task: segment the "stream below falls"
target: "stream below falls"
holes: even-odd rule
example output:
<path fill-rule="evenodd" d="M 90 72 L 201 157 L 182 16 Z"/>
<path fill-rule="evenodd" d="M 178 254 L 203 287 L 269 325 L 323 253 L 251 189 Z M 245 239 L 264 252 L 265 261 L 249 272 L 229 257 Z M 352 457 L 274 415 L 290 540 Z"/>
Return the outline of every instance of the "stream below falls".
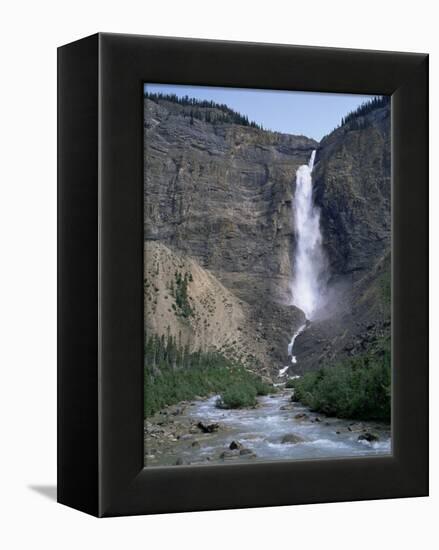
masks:
<path fill-rule="evenodd" d="M 150 466 L 203 463 L 207 464 L 240 461 L 308 459 L 351 457 L 391 454 L 390 426 L 377 422 L 361 422 L 330 417 L 311 411 L 300 404 L 291 402 L 292 390 L 283 389 L 271 396 L 260 397 L 257 408 L 230 410 L 216 408 L 217 395 L 171 407 L 145 422 L 145 465 Z M 198 425 L 199 421 L 204 425 L 219 424 L 218 429 L 212 433 L 204 433 Z M 241 454 L 238 449 L 231 453 L 229 448 L 232 441 L 238 442 L 241 447 L 248 450 Z M 370 442 L 363 438 L 369 434 L 374 434 L 378 439 Z M 281 442 L 286 439 L 291 442 Z"/>

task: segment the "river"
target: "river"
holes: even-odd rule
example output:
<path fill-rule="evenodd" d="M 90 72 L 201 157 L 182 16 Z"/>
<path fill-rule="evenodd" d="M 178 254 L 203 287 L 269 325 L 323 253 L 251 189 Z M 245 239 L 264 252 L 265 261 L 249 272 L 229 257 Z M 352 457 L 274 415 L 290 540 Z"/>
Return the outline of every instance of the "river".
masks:
<path fill-rule="evenodd" d="M 290 390 L 280 390 L 277 394 L 260 398 L 257 408 L 233 410 L 222 410 L 215 406 L 217 396 L 190 402 L 179 408 L 159 414 L 160 421 L 146 429 L 145 448 L 146 455 L 145 464 L 149 466 L 202 463 L 210 464 L 236 461 L 283 460 L 331 458 L 383 455 L 391 453 L 390 426 L 376 422 L 359 422 L 327 417 L 316 413 L 298 403 L 292 403 Z M 204 433 L 197 427 L 198 421 L 206 425 L 217 423 L 220 429 L 212 433 Z M 239 446 L 249 450 L 240 455 L 238 450 L 230 454 L 229 448 L 232 441 L 238 442 Z M 370 442 L 363 438 L 372 434 L 379 439 Z M 296 442 L 281 442 L 285 438 Z"/>

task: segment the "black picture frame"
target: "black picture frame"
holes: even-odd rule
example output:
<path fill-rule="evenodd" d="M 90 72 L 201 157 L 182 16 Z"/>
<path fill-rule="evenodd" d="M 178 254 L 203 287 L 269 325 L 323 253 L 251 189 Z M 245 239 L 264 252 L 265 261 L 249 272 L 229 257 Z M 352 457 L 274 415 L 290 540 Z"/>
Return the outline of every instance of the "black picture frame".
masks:
<path fill-rule="evenodd" d="M 99 33 L 58 49 L 58 494 L 59 502 L 97 516 L 110 516 L 420 496 L 428 495 L 428 55 L 422 54 L 385 52 L 122 35 Z M 393 274 L 392 347 L 393 363 L 392 456 L 358 458 L 159 468 L 143 468 L 143 86 L 144 82 L 392 95 Z"/>

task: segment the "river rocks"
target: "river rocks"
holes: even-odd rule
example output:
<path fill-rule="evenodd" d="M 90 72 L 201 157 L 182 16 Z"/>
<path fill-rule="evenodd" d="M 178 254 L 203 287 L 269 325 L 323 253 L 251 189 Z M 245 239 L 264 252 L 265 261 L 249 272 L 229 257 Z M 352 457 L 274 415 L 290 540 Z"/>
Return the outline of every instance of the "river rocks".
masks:
<path fill-rule="evenodd" d="M 306 456 L 312 458 L 320 456 L 337 456 L 337 444 L 333 448 L 325 444 L 319 445 L 319 440 L 343 443 L 343 450 L 347 444 L 353 451 L 353 455 L 384 453 L 390 436 L 389 427 L 378 422 L 366 423 L 333 418 L 328 418 L 330 426 L 326 426 L 326 417 L 302 407 L 295 412 L 280 412 L 278 407 L 289 397 L 289 390 L 279 389 L 276 401 L 262 399 L 260 408 L 250 413 L 255 421 L 254 425 L 243 424 L 241 414 L 248 415 L 248 411 L 238 411 L 225 415 L 236 418 L 236 424 L 227 419 L 224 425 L 212 420 L 221 419 L 211 400 L 213 416 L 209 416 L 209 407 L 204 401 L 197 410 L 189 409 L 182 415 L 155 415 L 145 421 L 145 438 L 144 455 L 145 465 L 149 467 L 160 466 L 207 464 L 238 464 L 255 460 L 273 460 L 276 456 L 273 452 L 277 445 L 283 444 L 283 450 L 277 456 L 292 460 Z M 279 422 L 276 426 L 276 432 L 272 433 L 265 420 L 266 414 L 277 415 Z M 197 426 L 200 422 L 205 428 L 218 423 L 218 431 L 203 431 Z M 377 449 L 374 437 L 378 437 L 382 443 Z M 322 419 L 320 423 L 315 422 L 316 417 Z M 313 442 L 313 445 L 302 445 L 306 442 Z"/>
<path fill-rule="evenodd" d="M 364 430 L 365 429 L 363 424 L 361 423 L 352 423 L 354 424 L 350 424 L 347 429 L 352 432 L 360 432 Z"/>
<path fill-rule="evenodd" d="M 162 411 L 164 415 L 165 414 L 174 416 L 178 416 L 184 413 L 186 406 L 186 404 L 181 404 L 179 405 L 175 405 L 168 407 L 166 411 Z"/>
<path fill-rule="evenodd" d="M 365 432 L 367 433 L 362 434 L 358 437 L 358 441 L 366 441 L 370 443 L 374 442 L 379 440 L 379 439 L 378 435 L 375 434 L 370 432 Z"/>
<path fill-rule="evenodd" d="M 220 459 L 225 460 L 235 459 L 240 458 L 256 458 L 257 455 L 250 449 L 244 447 L 240 442 L 234 441 L 230 444 L 229 449 L 223 451 L 220 455 Z"/>
<path fill-rule="evenodd" d="M 287 434 L 282 437 L 281 442 L 283 444 L 295 444 L 302 443 L 306 441 L 306 439 L 299 435 L 292 433 L 288 434 Z"/>
<path fill-rule="evenodd" d="M 218 423 L 216 423 L 206 424 L 201 421 L 197 423 L 197 427 L 204 433 L 212 433 L 218 431 L 220 427 Z"/>
<path fill-rule="evenodd" d="M 242 457 L 246 459 L 251 458 L 249 459 L 257 458 L 257 455 L 250 449 L 245 448 L 240 450 L 240 457 Z"/>
<path fill-rule="evenodd" d="M 234 459 L 239 458 L 240 454 L 238 450 L 236 449 L 234 450 L 227 450 L 223 451 L 220 455 L 220 459 L 225 460 Z"/>
<path fill-rule="evenodd" d="M 240 448 L 240 455 L 243 456 L 250 455 L 254 455 L 253 451 L 250 449 L 246 448 L 242 448 L 241 450 Z"/>
<path fill-rule="evenodd" d="M 295 409 L 293 408 L 295 408 L 293 404 L 285 404 L 287 405 L 282 405 L 279 409 L 279 410 L 284 411 L 290 411 Z"/>

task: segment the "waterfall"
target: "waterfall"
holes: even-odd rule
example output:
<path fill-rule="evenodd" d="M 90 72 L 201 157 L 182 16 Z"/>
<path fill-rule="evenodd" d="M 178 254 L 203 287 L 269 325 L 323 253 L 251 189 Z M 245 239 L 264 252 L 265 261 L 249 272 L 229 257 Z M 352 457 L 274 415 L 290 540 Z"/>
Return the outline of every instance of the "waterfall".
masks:
<path fill-rule="evenodd" d="M 312 181 L 312 173 L 316 152 L 314 149 L 308 164 L 299 167 L 296 174 L 296 187 L 293 206 L 294 222 L 296 237 L 296 252 L 294 264 L 294 273 L 291 287 L 293 299 L 293 304 L 304 312 L 308 320 L 312 320 L 322 302 L 325 290 L 323 281 L 325 265 L 320 227 L 320 211 L 313 204 Z"/>
<path fill-rule="evenodd" d="M 293 335 L 291 340 L 288 346 L 288 354 L 289 358 L 291 355 L 291 361 L 294 365 L 297 362 L 296 357 L 292 354 L 295 341 L 298 336 L 305 330 L 306 326 L 306 324 L 302 324 L 298 329 Z"/>
<path fill-rule="evenodd" d="M 325 272 L 325 263 L 322 245 L 322 238 L 320 228 L 320 212 L 313 204 L 312 181 L 312 174 L 316 151 L 314 150 L 311 155 L 309 163 L 299 167 L 296 173 L 296 187 L 293 204 L 294 225 L 296 237 L 296 252 L 294 260 L 293 273 L 291 288 L 293 304 L 304 312 L 307 320 L 312 320 L 323 301 L 325 290 L 324 276 Z M 293 348 L 296 338 L 307 328 L 305 323 L 293 335 L 288 348 L 288 356 L 291 356 L 291 362 L 296 364 L 296 358 L 293 354 Z"/>

